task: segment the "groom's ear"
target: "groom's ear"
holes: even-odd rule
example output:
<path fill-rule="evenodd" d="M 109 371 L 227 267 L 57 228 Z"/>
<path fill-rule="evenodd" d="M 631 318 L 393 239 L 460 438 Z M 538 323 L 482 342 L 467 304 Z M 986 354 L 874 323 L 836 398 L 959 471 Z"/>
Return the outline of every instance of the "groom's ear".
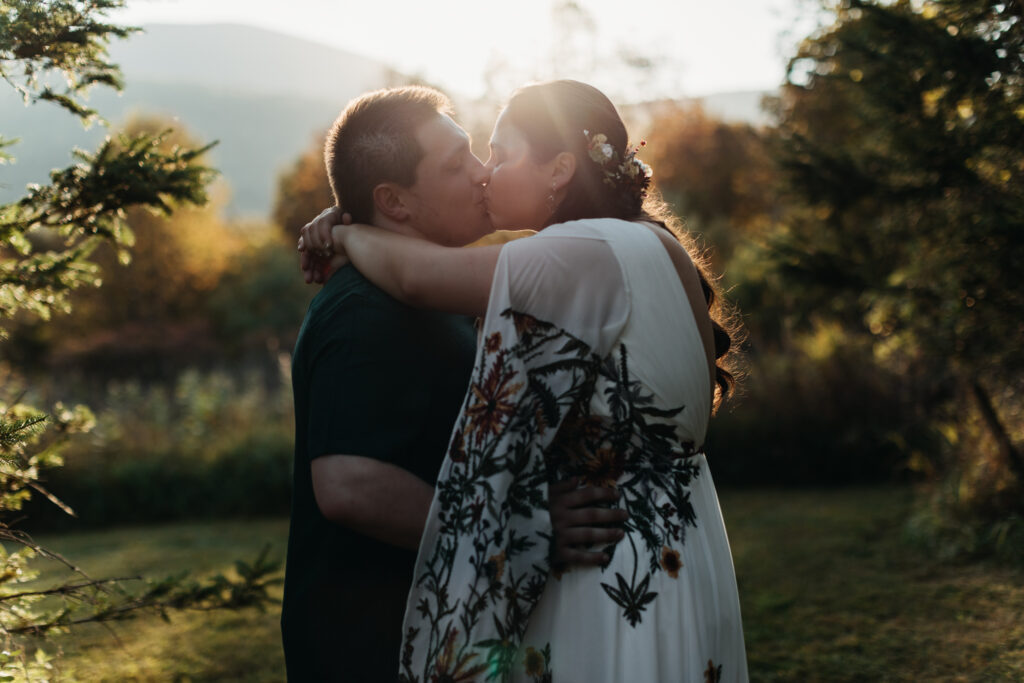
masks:
<path fill-rule="evenodd" d="M 552 183 L 555 189 L 560 189 L 568 185 L 575 173 L 576 169 L 576 156 L 570 152 L 565 151 L 558 154 L 552 161 Z"/>
<path fill-rule="evenodd" d="M 389 219 L 398 222 L 404 222 L 409 220 L 411 214 L 404 200 L 403 191 L 392 183 L 382 183 L 374 187 L 372 194 L 376 210 Z"/>

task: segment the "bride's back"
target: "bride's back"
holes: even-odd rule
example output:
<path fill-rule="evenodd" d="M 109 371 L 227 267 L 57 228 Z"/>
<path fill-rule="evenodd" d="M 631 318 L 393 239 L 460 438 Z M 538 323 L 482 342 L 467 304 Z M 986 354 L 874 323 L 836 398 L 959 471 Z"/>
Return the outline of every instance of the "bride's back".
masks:
<path fill-rule="evenodd" d="M 674 424 L 680 440 L 702 447 L 711 410 L 713 355 L 709 358 L 701 327 L 703 322 L 710 336 L 710 323 L 705 308 L 694 311 L 693 298 L 681 280 L 681 274 L 665 245 L 651 227 L 644 224 L 615 220 L 589 221 L 605 238 L 621 268 L 630 309 L 628 319 L 608 360 L 618 366 L 616 383 L 623 384 L 623 368 L 632 384 L 633 398 L 661 411 L 681 410 L 671 417 L 649 416 L 650 420 Z M 613 408 L 608 398 L 615 394 L 598 390 L 591 409 L 598 414 L 610 414 Z M 614 384 L 609 374 L 603 372 L 601 380 L 610 387 Z"/>

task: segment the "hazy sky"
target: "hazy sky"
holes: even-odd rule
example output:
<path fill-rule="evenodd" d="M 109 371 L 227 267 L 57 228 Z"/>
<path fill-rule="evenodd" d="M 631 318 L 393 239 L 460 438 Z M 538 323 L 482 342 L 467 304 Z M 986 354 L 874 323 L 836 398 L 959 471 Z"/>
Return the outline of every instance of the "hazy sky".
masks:
<path fill-rule="evenodd" d="M 483 92 L 488 70 L 500 90 L 528 78 L 560 76 L 582 77 L 605 89 L 630 97 L 687 96 L 730 91 L 771 89 L 782 81 L 786 60 L 799 40 L 816 26 L 810 0 L 577 0 L 582 12 L 553 10 L 562 0 L 359 0 L 128 0 L 128 7 L 114 17 L 126 23 L 240 23 L 271 29 L 384 60 L 403 72 L 421 75 L 433 83 L 472 97 Z M 623 68 L 623 51 L 635 57 L 655 58 L 661 67 L 655 71 Z"/>

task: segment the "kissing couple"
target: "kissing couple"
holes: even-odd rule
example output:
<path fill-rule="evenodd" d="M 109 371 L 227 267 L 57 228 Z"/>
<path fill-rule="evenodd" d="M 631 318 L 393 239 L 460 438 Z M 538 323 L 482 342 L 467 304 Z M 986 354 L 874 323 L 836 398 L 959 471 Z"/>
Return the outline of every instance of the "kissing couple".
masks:
<path fill-rule="evenodd" d="M 292 358 L 296 437 L 293 500 L 282 621 L 287 670 L 291 681 L 406 681 L 702 682 L 748 680 L 735 574 L 726 532 L 703 446 L 709 419 L 734 386 L 726 363 L 732 335 L 699 252 L 650 188 L 651 173 L 610 99 L 589 84 L 561 80 L 525 86 L 513 94 L 495 123 L 486 165 L 471 153 L 468 135 L 454 122 L 449 99 L 433 89 L 412 87 L 373 91 L 351 102 L 328 133 L 324 159 L 337 204 L 305 226 L 298 244 L 307 281 L 325 282 L 306 314 Z M 496 229 L 536 231 L 521 239 L 464 247 Z"/>

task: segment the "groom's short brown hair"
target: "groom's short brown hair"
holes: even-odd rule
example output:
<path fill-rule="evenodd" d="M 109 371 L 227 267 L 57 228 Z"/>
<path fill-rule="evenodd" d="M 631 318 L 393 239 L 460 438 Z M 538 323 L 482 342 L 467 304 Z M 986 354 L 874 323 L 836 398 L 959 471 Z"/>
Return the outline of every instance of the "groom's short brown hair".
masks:
<path fill-rule="evenodd" d="M 418 127 L 439 114 L 453 115 L 452 104 L 448 97 L 435 89 L 419 86 L 408 86 L 369 92 L 351 101 L 334 123 L 327 134 L 324 151 L 325 165 L 336 203 L 351 215 L 355 222 L 372 223 L 374 209 L 372 192 L 374 187 L 383 182 L 393 182 L 408 188 L 416 182 L 416 168 L 425 153 L 414 136 Z"/>

